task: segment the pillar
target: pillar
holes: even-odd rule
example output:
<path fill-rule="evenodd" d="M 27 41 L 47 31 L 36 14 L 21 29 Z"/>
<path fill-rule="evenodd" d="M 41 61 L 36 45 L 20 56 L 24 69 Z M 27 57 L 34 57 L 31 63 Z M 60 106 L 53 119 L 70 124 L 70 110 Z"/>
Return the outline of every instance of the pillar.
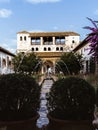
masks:
<path fill-rule="evenodd" d="M 55 37 L 53 37 L 53 45 L 55 45 Z"/>
<path fill-rule="evenodd" d="M 43 37 L 40 37 L 41 43 L 42 46 L 43 44 Z"/>
<path fill-rule="evenodd" d="M 44 74 L 44 67 L 42 65 L 41 74 Z"/>
<path fill-rule="evenodd" d="M 53 63 L 53 71 L 55 75 L 55 66 L 56 62 L 54 60 Z"/>

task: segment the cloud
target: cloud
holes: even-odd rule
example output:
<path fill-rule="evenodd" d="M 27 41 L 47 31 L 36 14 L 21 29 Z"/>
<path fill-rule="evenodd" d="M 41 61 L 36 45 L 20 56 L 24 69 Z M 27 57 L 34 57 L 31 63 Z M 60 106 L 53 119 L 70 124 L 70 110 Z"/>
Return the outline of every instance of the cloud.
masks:
<path fill-rule="evenodd" d="M 15 39 L 11 39 L 7 40 L 11 42 L 10 43 L 9 45 L 7 41 L 6 44 L 7 46 L 6 47 L 10 52 L 15 53 L 16 53 L 17 45 L 17 40 Z"/>
<path fill-rule="evenodd" d="M 16 53 L 16 49 L 14 48 L 12 48 L 8 47 L 7 50 L 14 54 Z"/>
<path fill-rule="evenodd" d="M 96 15 L 98 15 L 98 9 L 96 9 L 94 13 Z"/>
<path fill-rule="evenodd" d="M 25 0 L 28 2 L 33 4 L 42 3 L 51 3 L 60 2 L 62 0 Z"/>
<path fill-rule="evenodd" d="M 10 45 L 8 45 L 4 43 L 0 43 L 0 47 L 1 47 L 11 52 L 11 53 L 15 53 L 16 51 L 16 47 L 14 47 Z"/>
<path fill-rule="evenodd" d="M 16 53 L 16 47 L 18 46 L 16 45 L 17 42 L 16 39 L 8 39 L 8 40 L 6 39 L 3 43 L 0 43 L 0 46 L 3 47 L 5 49 L 13 53 Z M 9 41 L 9 43 L 8 42 Z M 9 44 L 10 43 L 10 44 Z"/>
<path fill-rule="evenodd" d="M 58 30 L 59 28 L 56 26 L 53 27 L 54 30 Z"/>
<path fill-rule="evenodd" d="M 0 3 L 9 3 L 11 1 L 9 0 L 0 0 Z"/>
<path fill-rule="evenodd" d="M 9 17 L 12 13 L 12 11 L 7 9 L 0 9 L 0 16 L 1 18 L 5 18 Z"/>

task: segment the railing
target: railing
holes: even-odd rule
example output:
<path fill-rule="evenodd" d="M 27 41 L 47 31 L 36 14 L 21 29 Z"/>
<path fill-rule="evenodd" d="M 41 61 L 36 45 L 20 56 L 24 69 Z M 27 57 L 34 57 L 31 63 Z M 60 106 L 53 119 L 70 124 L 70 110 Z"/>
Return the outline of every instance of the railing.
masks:
<path fill-rule="evenodd" d="M 39 42 L 31 42 L 31 45 L 41 45 L 41 43 Z"/>
<path fill-rule="evenodd" d="M 57 45 L 64 45 L 65 44 L 64 40 L 63 42 L 58 41 L 54 43 Z"/>
<path fill-rule="evenodd" d="M 44 42 L 43 45 L 53 45 L 53 42 L 52 42 L 46 41 L 48 42 Z"/>

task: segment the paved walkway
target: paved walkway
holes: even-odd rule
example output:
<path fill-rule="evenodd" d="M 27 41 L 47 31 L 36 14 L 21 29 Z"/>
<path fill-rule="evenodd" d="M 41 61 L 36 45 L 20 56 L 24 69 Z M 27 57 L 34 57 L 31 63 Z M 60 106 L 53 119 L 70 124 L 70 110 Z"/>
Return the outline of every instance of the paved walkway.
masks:
<path fill-rule="evenodd" d="M 46 104 L 47 102 L 46 97 L 46 93 L 48 93 L 53 83 L 53 80 L 48 78 L 46 79 L 45 79 L 42 85 L 41 96 L 40 97 L 41 101 L 39 113 L 40 117 L 37 121 L 37 124 L 38 128 L 42 128 L 42 126 L 46 126 L 49 122 L 47 117 L 47 113 L 48 113 Z"/>

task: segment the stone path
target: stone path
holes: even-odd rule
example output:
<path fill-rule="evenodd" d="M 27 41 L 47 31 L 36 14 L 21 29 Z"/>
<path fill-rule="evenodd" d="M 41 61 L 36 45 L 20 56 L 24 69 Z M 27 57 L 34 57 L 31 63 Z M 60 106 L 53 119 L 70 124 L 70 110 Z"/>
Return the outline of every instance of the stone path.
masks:
<path fill-rule="evenodd" d="M 42 85 L 41 96 L 40 97 L 41 101 L 39 113 L 40 117 L 37 121 L 37 126 L 38 128 L 42 128 L 42 126 L 46 126 L 49 122 L 47 117 L 47 113 L 48 113 L 46 104 L 47 102 L 46 97 L 46 93 L 48 93 L 53 83 L 53 80 L 51 79 L 45 79 Z"/>

